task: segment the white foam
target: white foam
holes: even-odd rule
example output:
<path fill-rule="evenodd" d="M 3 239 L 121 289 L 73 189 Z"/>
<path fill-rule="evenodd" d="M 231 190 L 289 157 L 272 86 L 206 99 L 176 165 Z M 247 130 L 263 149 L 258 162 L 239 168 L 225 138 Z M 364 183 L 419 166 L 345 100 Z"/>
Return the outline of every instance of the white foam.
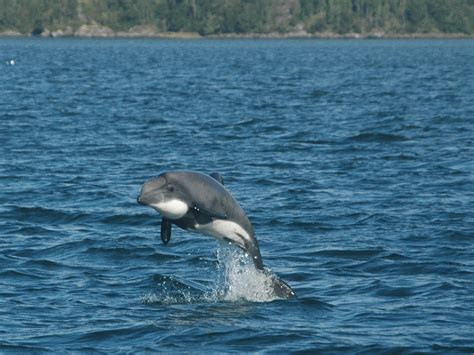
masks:
<path fill-rule="evenodd" d="M 141 297 L 141 301 L 146 304 L 186 304 L 195 303 L 197 300 L 197 298 L 192 296 L 190 292 L 186 290 L 180 290 L 178 294 L 170 294 L 166 292 L 160 293 L 150 293 L 145 295 Z"/>
<path fill-rule="evenodd" d="M 215 292 L 217 296 L 226 301 L 240 301 L 267 302 L 279 299 L 275 294 L 272 285 L 272 275 L 269 271 L 268 274 L 256 269 L 247 254 L 234 246 L 227 243 L 219 243 L 219 247 L 217 251 L 218 263 L 218 272 L 219 278 Z"/>
<path fill-rule="evenodd" d="M 141 297 L 141 301 L 145 304 L 164 304 L 168 305 L 175 304 L 189 304 L 203 302 L 215 302 L 216 300 L 214 295 L 210 293 L 199 293 L 193 292 L 192 288 L 183 287 L 176 284 L 172 285 L 168 285 L 166 281 L 161 281 L 160 286 L 162 290 L 146 294 Z"/>

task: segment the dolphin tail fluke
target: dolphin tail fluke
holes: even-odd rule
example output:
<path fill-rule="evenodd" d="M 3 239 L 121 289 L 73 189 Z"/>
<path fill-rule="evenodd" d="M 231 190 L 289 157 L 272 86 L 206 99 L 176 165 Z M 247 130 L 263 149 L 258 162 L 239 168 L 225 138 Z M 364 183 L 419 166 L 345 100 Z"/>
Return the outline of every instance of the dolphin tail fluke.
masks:
<path fill-rule="evenodd" d="M 273 290 L 276 297 L 284 299 L 288 299 L 295 298 L 296 294 L 287 283 L 277 276 L 276 275 L 265 270 L 264 272 L 269 276 L 269 280 L 270 286 Z"/>
<path fill-rule="evenodd" d="M 269 285 L 271 289 L 273 289 L 275 296 L 279 298 L 286 299 L 297 297 L 295 293 L 287 283 L 274 274 L 268 270 L 264 268 L 262 259 L 256 238 L 252 238 L 251 240 L 245 240 L 245 245 L 244 250 L 249 254 L 252 259 L 257 270 L 259 270 L 265 274 L 268 278 Z"/>

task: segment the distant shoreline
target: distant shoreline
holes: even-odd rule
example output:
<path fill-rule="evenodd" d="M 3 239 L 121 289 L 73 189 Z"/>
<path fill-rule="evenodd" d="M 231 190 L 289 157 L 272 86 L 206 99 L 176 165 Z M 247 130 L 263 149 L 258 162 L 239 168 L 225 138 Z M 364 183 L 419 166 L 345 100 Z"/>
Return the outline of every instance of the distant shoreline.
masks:
<path fill-rule="evenodd" d="M 82 25 L 78 29 L 74 30 L 70 27 L 53 31 L 46 29 L 41 34 L 24 34 L 17 31 L 11 30 L 0 32 L 0 38 L 90 38 L 139 38 L 162 39 L 180 39 L 185 40 L 208 39 L 474 39 L 474 34 L 456 33 L 386 33 L 382 32 L 360 33 L 350 33 L 342 34 L 330 32 L 309 33 L 305 31 L 298 31 L 282 33 L 277 32 L 263 33 L 228 33 L 205 35 L 201 35 L 196 32 L 158 32 L 148 27 L 137 26 L 127 31 L 114 31 L 108 27 L 93 24 L 91 25 Z"/>

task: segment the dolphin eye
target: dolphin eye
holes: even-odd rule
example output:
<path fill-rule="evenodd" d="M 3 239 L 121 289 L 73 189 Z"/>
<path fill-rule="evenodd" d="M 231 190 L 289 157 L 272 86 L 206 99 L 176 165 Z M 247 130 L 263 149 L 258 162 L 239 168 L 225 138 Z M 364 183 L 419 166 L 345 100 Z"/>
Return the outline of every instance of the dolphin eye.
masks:
<path fill-rule="evenodd" d="M 175 187 L 172 185 L 168 185 L 167 187 L 169 192 L 174 192 L 175 191 Z"/>

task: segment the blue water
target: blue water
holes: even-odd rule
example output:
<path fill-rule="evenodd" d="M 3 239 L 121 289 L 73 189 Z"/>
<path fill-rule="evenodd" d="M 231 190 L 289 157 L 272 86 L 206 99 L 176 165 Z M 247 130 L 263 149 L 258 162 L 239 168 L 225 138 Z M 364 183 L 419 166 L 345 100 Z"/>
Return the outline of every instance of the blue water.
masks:
<path fill-rule="evenodd" d="M 384 41 L 257 40 L 171 41 L 148 40 L 0 39 L 0 352 L 18 351 L 183 352 L 385 352 L 474 352 L 474 42 L 470 40 Z M 160 216 L 154 211 L 135 202 L 143 181 L 171 168 L 220 173 L 254 225 L 265 265 L 295 288 L 297 300 L 278 300 L 248 294 L 249 289 L 259 289 L 259 280 L 239 269 L 239 250 L 222 246 L 212 238 L 175 229 L 168 247 L 160 244 Z M 231 286 L 233 294 L 222 292 Z"/>

